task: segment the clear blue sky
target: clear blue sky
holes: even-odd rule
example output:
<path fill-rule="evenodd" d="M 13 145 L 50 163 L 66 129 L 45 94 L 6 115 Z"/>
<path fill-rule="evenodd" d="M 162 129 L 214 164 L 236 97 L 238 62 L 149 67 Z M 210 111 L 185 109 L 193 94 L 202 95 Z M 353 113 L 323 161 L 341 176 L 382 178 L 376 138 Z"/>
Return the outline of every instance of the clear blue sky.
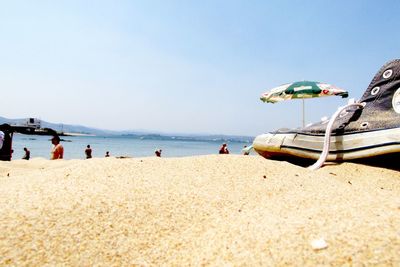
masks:
<path fill-rule="evenodd" d="M 282 127 L 296 127 L 301 125 L 301 101 L 290 101 L 274 104 L 263 104 L 258 98 L 264 91 L 284 83 L 300 80 L 313 80 L 327 82 L 348 90 L 351 97 L 360 98 L 376 71 L 388 60 L 400 57 L 400 1 L 376 1 L 314 0 L 238 1 L 230 0 L 174 1 L 170 0 L 114 1 L 20 1 L 0 1 L 0 68 L 1 116 L 9 118 L 37 117 L 50 122 L 76 124 L 113 130 L 140 129 L 177 133 L 213 133 L 247 135 L 255 135 Z M 330 97 L 306 100 L 306 122 L 311 122 L 332 114 L 338 106 L 346 103 L 345 99 Z"/>

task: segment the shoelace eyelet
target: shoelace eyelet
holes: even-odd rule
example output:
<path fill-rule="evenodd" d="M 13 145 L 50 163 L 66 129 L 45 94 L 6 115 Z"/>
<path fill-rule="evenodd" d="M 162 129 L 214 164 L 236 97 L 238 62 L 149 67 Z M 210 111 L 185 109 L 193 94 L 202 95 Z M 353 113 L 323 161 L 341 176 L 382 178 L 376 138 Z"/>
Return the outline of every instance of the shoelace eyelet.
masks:
<path fill-rule="evenodd" d="M 371 91 L 371 95 L 375 95 L 380 91 L 380 87 L 374 87 Z"/>
<path fill-rule="evenodd" d="M 389 69 L 385 71 L 382 76 L 383 76 L 383 78 L 387 79 L 391 77 L 393 73 L 393 70 L 391 69 Z"/>

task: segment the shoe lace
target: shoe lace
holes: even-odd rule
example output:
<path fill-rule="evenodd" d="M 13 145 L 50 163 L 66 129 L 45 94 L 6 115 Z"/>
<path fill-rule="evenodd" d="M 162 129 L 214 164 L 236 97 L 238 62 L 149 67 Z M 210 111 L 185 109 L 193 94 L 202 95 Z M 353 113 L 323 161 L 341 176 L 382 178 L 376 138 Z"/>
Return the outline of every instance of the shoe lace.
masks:
<path fill-rule="evenodd" d="M 365 102 L 361 103 L 359 102 L 355 102 L 357 103 L 350 103 L 345 106 L 338 109 L 333 115 L 330 119 L 325 132 L 324 140 L 324 144 L 322 152 L 318 160 L 312 165 L 307 168 L 311 170 L 316 170 L 320 168 L 325 162 L 329 153 L 330 145 L 330 139 L 332 131 L 332 127 L 335 121 L 340 114 L 344 111 L 351 107 L 355 107 L 362 108 L 365 106 Z"/>

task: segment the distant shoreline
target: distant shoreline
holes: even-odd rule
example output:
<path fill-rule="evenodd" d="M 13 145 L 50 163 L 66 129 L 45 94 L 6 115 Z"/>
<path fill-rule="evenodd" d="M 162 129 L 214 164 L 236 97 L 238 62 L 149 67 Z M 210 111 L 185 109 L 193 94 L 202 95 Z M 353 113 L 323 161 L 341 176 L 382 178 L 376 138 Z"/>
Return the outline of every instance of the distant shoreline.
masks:
<path fill-rule="evenodd" d="M 75 133 L 63 132 L 65 133 L 60 133 L 60 135 L 67 136 L 88 136 L 92 137 L 96 136 L 95 134 L 91 134 L 79 133 Z"/>

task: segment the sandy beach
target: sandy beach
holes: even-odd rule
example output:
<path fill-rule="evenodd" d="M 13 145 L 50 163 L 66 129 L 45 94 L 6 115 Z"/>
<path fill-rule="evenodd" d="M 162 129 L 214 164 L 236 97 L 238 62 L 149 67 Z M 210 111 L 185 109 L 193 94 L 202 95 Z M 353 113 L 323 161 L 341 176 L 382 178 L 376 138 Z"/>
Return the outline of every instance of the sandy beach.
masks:
<path fill-rule="evenodd" d="M 67 266 L 209 266 L 356 265 L 400 266 L 400 173 L 396 170 L 350 163 L 328 165 L 315 172 L 286 162 L 267 160 L 258 156 L 212 155 L 181 158 L 134 158 L 130 159 L 96 158 L 89 160 L 64 160 L 54 161 L 38 158 L 28 161 L 18 160 L 0 163 L 0 266 L 23 266 L 58 265 Z"/>

